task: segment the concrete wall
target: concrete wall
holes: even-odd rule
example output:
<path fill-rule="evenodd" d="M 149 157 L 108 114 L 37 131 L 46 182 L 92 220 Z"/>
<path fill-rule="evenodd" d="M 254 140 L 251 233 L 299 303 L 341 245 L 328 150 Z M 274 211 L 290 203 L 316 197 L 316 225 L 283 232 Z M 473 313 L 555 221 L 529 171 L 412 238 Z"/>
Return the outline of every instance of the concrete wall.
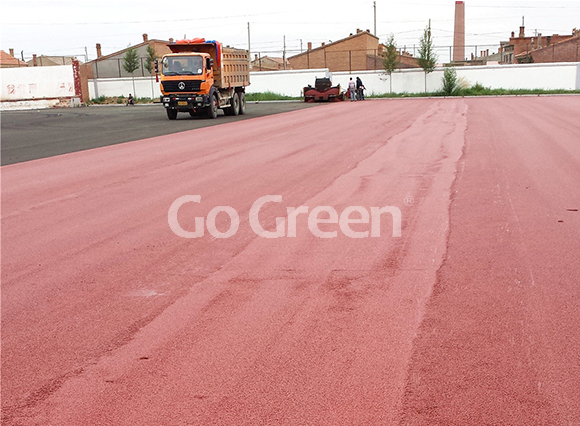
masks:
<path fill-rule="evenodd" d="M 246 89 L 246 93 L 256 93 L 269 91 L 290 96 L 298 97 L 302 96 L 302 91 L 305 86 L 314 84 L 316 78 L 321 78 L 330 77 L 330 73 L 328 69 L 311 69 L 309 70 L 294 70 L 278 71 L 254 72 L 250 74 L 250 85 Z"/>
<path fill-rule="evenodd" d="M 511 89 L 580 90 L 580 63 L 555 63 L 551 64 L 499 65 L 464 67 L 456 67 L 458 77 L 464 79 L 467 84 L 472 85 L 479 83 L 486 87 Z M 260 92 L 268 90 L 279 93 L 294 96 L 304 86 L 308 84 L 314 84 L 314 76 L 294 83 L 286 79 L 284 71 L 280 71 L 268 76 L 261 76 L 262 73 L 252 73 L 250 91 Z M 367 93 L 383 94 L 389 92 L 389 78 L 384 72 L 364 71 L 350 73 L 346 72 L 339 72 L 329 73 L 333 83 L 346 87 L 350 78 L 359 76 L 367 89 Z M 395 72 L 392 76 L 392 90 L 396 93 L 421 93 L 425 91 L 425 76 L 422 70 L 408 69 Z M 440 90 L 442 86 L 443 68 L 439 68 L 427 75 L 427 91 L 432 92 Z"/>
<path fill-rule="evenodd" d="M 276 93 L 282 93 L 299 97 L 304 86 L 309 84 L 313 85 L 316 77 L 327 77 L 330 73 L 325 69 L 317 70 L 304 70 L 270 71 L 251 73 L 251 85 L 246 89 L 247 93 L 265 92 L 270 90 Z M 121 95 L 127 96 L 130 93 L 139 97 L 157 98 L 161 95 L 160 88 L 160 84 L 155 82 L 154 78 L 144 77 L 146 78 L 135 78 L 135 92 L 134 94 L 132 78 L 115 78 L 107 79 L 89 80 L 89 90 L 91 99 L 101 96 L 113 97 Z"/>
<path fill-rule="evenodd" d="M 500 65 L 461 67 L 456 68 L 458 77 L 463 78 L 468 85 L 479 83 L 486 87 L 511 89 L 580 90 L 580 63 L 555 63 L 551 64 Z M 251 85 L 246 89 L 248 93 L 265 92 L 269 91 L 289 96 L 301 96 L 303 87 L 314 84 L 316 77 L 331 77 L 333 84 L 339 84 L 346 89 L 350 77 L 360 76 L 367 90 L 367 94 L 383 94 L 389 92 L 389 78 L 384 72 L 364 71 L 350 73 L 346 72 L 338 72 L 330 73 L 328 69 L 318 69 L 314 70 L 298 70 L 251 72 Z M 394 93 L 423 93 L 425 89 L 425 76 L 422 70 L 408 69 L 395 72 L 392 76 L 393 81 L 392 88 Z M 127 95 L 133 92 L 132 80 L 128 78 L 89 80 L 90 97 Z M 149 77 L 135 79 L 137 97 L 160 97 L 159 85 Z M 427 92 L 439 91 L 442 86 L 443 68 L 439 68 L 427 75 Z"/>
<path fill-rule="evenodd" d="M 73 70 L 71 65 L 64 66 L 38 67 L 4 68 L 0 69 L 1 92 L 0 97 L 0 101 L 15 101 L 45 99 L 71 97 L 75 97 L 75 88 Z"/>
<path fill-rule="evenodd" d="M 97 98 L 101 96 L 114 97 L 122 95 L 126 97 L 131 93 L 134 97 L 145 98 L 159 98 L 161 94 L 160 88 L 160 84 L 155 82 L 155 77 L 136 77 L 134 80 L 135 85 L 134 87 L 132 78 L 113 78 L 89 80 L 89 91 L 91 99 Z"/>

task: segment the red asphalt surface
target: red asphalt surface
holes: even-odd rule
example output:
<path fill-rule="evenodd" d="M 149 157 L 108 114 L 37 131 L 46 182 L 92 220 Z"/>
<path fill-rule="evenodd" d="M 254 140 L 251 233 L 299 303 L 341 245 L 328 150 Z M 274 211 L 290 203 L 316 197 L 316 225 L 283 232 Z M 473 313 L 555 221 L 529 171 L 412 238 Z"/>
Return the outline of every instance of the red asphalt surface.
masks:
<path fill-rule="evenodd" d="M 2 167 L 2 416 L 5 425 L 580 425 L 580 211 L 580 96 L 345 102 Z M 380 238 L 348 239 L 336 224 L 320 224 L 322 231 L 338 231 L 335 239 L 318 239 L 309 231 L 304 213 L 298 216 L 296 237 L 268 239 L 257 236 L 248 223 L 250 205 L 264 195 L 281 195 L 284 201 L 265 205 L 258 216 L 265 229 L 274 230 L 276 216 L 285 217 L 287 207 L 333 206 L 339 214 L 348 206 L 401 208 L 402 237 L 393 237 L 389 215 L 383 216 Z M 193 231 L 195 216 L 204 217 L 216 206 L 232 206 L 240 216 L 239 231 L 229 239 L 177 237 L 168 226 L 168 209 L 182 195 L 201 195 L 201 204 L 187 203 L 179 211 L 180 226 Z M 224 233 L 230 226 L 227 214 L 217 215 L 217 228 Z M 354 224 L 352 230 L 369 231 L 370 224 Z"/>

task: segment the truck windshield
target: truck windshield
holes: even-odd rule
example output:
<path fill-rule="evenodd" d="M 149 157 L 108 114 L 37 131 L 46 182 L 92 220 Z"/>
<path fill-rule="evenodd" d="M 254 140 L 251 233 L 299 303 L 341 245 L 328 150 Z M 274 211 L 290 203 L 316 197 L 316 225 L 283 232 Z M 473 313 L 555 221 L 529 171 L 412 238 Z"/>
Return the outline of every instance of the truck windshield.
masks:
<path fill-rule="evenodd" d="M 181 57 L 166 57 L 163 61 L 163 75 L 201 75 L 203 72 L 203 60 L 202 56 L 183 56 Z"/>

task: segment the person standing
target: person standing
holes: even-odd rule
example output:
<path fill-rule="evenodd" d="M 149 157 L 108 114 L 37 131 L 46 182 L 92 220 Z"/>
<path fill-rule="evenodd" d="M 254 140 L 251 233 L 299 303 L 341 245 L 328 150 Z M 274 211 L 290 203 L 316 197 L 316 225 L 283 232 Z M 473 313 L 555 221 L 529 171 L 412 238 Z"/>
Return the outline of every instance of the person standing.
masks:
<path fill-rule="evenodd" d="M 351 102 L 354 101 L 356 101 L 356 85 L 351 76 L 349 83 L 348 82 L 349 95 Z"/>
<path fill-rule="evenodd" d="M 360 77 L 357 77 L 356 80 L 356 89 L 359 101 L 360 100 L 364 100 L 364 92 L 365 88 Z"/>

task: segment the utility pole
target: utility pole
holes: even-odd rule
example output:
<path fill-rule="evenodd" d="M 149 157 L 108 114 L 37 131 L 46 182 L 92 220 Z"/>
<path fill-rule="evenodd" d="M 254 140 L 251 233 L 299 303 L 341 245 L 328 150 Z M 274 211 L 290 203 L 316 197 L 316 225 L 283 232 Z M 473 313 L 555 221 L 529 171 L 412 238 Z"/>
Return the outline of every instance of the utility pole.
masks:
<path fill-rule="evenodd" d="M 88 53 L 86 45 L 85 47 L 85 63 L 89 62 L 88 61 Z"/>
<path fill-rule="evenodd" d="M 374 14 L 374 34 L 376 37 L 377 33 L 376 14 L 376 1 L 373 2 Z"/>
<path fill-rule="evenodd" d="M 251 65 L 251 51 L 250 26 L 250 22 L 247 23 L 248 39 L 248 58 L 249 62 L 248 66 L 250 71 Z"/>
<path fill-rule="evenodd" d="M 284 70 L 286 70 L 286 37 L 284 34 L 283 43 L 283 62 Z"/>
<path fill-rule="evenodd" d="M 303 42 L 301 38 L 300 40 L 300 50 L 302 54 L 303 51 Z"/>

